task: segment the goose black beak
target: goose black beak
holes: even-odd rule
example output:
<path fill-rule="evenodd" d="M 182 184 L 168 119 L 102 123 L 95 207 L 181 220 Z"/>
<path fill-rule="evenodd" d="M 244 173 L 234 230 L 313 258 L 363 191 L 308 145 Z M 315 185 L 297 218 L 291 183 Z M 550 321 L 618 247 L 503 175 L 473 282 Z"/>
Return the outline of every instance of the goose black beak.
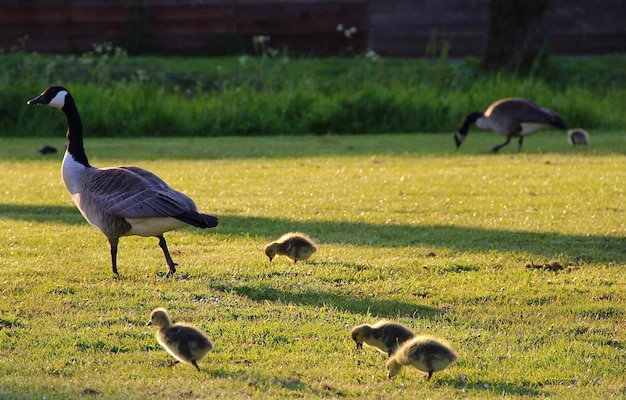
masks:
<path fill-rule="evenodd" d="M 457 131 L 454 137 L 457 151 L 459 149 L 462 143 L 461 135 L 460 132 Z"/>
<path fill-rule="evenodd" d="M 40 104 L 44 104 L 45 102 L 43 94 L 41 95 L 26 102 L 27 105 Z"/>
<path fill-rule="evenodd" d="M 152 326 L 152 321 L 151 320 L 147 322 L 146 326 Z"/>

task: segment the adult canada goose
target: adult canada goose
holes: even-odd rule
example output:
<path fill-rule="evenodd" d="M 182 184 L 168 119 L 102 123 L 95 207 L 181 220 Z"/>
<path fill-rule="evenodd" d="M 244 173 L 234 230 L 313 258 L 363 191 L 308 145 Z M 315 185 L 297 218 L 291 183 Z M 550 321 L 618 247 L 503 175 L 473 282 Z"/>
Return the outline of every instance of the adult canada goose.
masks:
<path fill-rule="evenodd" d="M 588 145 L 589 137 L 588 133 L 584 130 L 580 128 L 576 128 L 568 131 L 567 134 L 568 140 L 573 146 L 580 145 Z"/>
<path fill-rule="evenodd" d="M 190 326 L 181 324 L 172 325 L 170 319 L 166 310 L 162 308 L 152 310 L 150 319 L 146 326 L 155 326 L 159 328 L 156 333 L 156 337 L 159 344 L 171 355 L 178 361 L 194 365 L 199 372 L 200 369 L 197 363 L 208 353 L 214 349 L 213 343 L 200 331 Z"/>
<path fill-rule="evenodd" d="M 466 138 L 472 123 L 476 123 L 479 128 L 494 131 L 507 137 L 505 142 L 492 148 L 492 152 L 496 152 L 510 143 L 511 139 L 515 137 L 519 138 L 518 152 L 521 150 L 524 138 L 540 130 L 551 128 L 567 129 L 566 125 L 556 113 L 540 106 L 529 100 L 518 98 L 505 98 L 492 103 L 485 112 L 471 112 L 463 120 L 455 135 L 457 150 Z"/>
<path fill-rule="evenodd" d="M 294 263 L 300 260 L 306 260 L 312 256 L 317 250 L 315 243 L 310 238 L 304 234 L 299 232 L 291 232 L 285 234 L 278 239 L 266 245 L 264 250 L 266 255 L 271 262 L 276 255 L 283 255 L 288 257 L 294 261 Z"/>
<path fill-rule="evenodd" d="M 386 368 L 388 372 L 388 377 L 391 378 L 398 374 L 403 366 L 410 365 L 423 372 L 427 373 L 426 379 L 430 380 L 434 372 L 441 371 L 457 361 L 457 355 L 446 343 L 438 339 L 428 336 L 417 336 L 403 344 L 386 362 Z"/>
<path fill-rule="evenodd" d="M 119 237 L 132 235 L 157 237 L 164 254 L 169 268 L 168 277 L 175 273 L 177 264 L 171 258 L 163 233 L 178 228 L 189 225 L 201 228 L 210 228 L 218 225 L 218 218 L 199 213 L 195 204 L 189 197 L 171 188 L 161 179 L 149 171 L 133 166 L 123 166 L 107 168 L 96 168 L 89 164 L 83 145 L 83 130 L 81 118 L 73 98 L 67 89 L 57 86 L 48 88 L 39 96 L 27 102 L 28 105 L 42 104 L 61 109 L 67 118 L 68 125 L 66 150 L 62 164 L 62 174 L 63 180 L 77 207 L 88 222 L 100 230 L 107 238 L 110 244 L 113 273 L 118 274 L 116 260 Z"/>
<path fill-rule="evenodd" d="M 378 322 L 373 325 L 364 324 L 356 326 L 350 331 L 351 338 L 355 341 L 357 349 L 362 349 L 364 344 L 368 346 L 373 347 L 390 356 L 396 351 L 398 347 L 408 340 L 416 336 L 411 330 L 400 324 L 384 320 Z"/>

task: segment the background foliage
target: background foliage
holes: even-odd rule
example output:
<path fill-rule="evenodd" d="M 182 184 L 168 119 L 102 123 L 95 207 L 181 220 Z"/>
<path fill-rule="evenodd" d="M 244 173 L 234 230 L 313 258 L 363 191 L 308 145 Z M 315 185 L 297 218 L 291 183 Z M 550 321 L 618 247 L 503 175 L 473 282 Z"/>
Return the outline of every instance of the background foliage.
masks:
<path fill-rule="evenodd" d="M 52 84 L 65 85 L 75 96 L 90 136 L 197 136 L 394 133 L 415 132 L 453 132 L 467 112 L 483 110 L 496 99 L 503 97 L 525 97 L 558 112 L 570 126 L 588 129 L 618 130 L 626 124 L 626 56 L 597 57 L 578 59 L 553 57 L 545 60 L 528 75 L 522 76 L 505 73 L 486 73 L 481 71 L 476 60 L 450 61 L 444 58 L 437 60 L 405 60 L 383 59 L 372 53 L 348 59 L 327 59 L 291 58 L 286 54 L 273 56 L 216 58 L 176 58 L 130 57 L 121 49 L 106 44 L 94 46 L 94 51 L 78 56 L 50 56 L 19 52 L 1 55 L 0 100 L 0 135 L 39 136 L 57 135 L 64 127 L 65 120 L 25 107 L 24 103 Z"/>

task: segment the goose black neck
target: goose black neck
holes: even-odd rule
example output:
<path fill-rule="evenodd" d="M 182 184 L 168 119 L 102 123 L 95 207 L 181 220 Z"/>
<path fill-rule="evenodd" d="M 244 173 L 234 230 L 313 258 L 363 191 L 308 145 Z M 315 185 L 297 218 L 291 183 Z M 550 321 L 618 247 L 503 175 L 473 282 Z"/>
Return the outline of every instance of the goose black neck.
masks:
<path fill-rule="evenodd" d="M 479 118 L 484 116 L 485 115 L 481 112 L 474 112 L 467 114 L 467 115 L 463 120 L 460 127 L 459 126 L 458 132 L 462 134 L 463 135 L 467 135 L 470 126 L 478 120 Z"/>
<path fill-rule="evenodd" d="M 68 124 L 68 130 L 66 136 L 68 141 L 67 144 L 67 150 L 77 162 L 81 163 L 86 167 L 90 167 L 87 157 L 84 150 L 83 139 L 83 129 L 81 117 L 74 101 L 71 95 L 67 94 L 64 107 L 62 109 L 66 117 Z"/>

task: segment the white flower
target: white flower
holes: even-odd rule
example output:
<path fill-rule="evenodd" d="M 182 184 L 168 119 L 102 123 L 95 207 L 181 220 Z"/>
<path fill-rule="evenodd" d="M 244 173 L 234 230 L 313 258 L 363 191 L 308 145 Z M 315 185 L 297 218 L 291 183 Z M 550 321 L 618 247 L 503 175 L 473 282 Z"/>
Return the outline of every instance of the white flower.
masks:
<path fill-rule="evenodd" d="M 343 31 L 344 29 L 343 25 L 342 24 L 338 24 L 336 29 L 338 30 L 336 31 Z"/>
<path fill-rule="evenodd" d="M 344 35 L 348 38 L 349 38 L 354 34 L 357 32 L 357 28 L 353 26 L 353 27 L 350 28 L 345 30 L 344 33 Z"/>

